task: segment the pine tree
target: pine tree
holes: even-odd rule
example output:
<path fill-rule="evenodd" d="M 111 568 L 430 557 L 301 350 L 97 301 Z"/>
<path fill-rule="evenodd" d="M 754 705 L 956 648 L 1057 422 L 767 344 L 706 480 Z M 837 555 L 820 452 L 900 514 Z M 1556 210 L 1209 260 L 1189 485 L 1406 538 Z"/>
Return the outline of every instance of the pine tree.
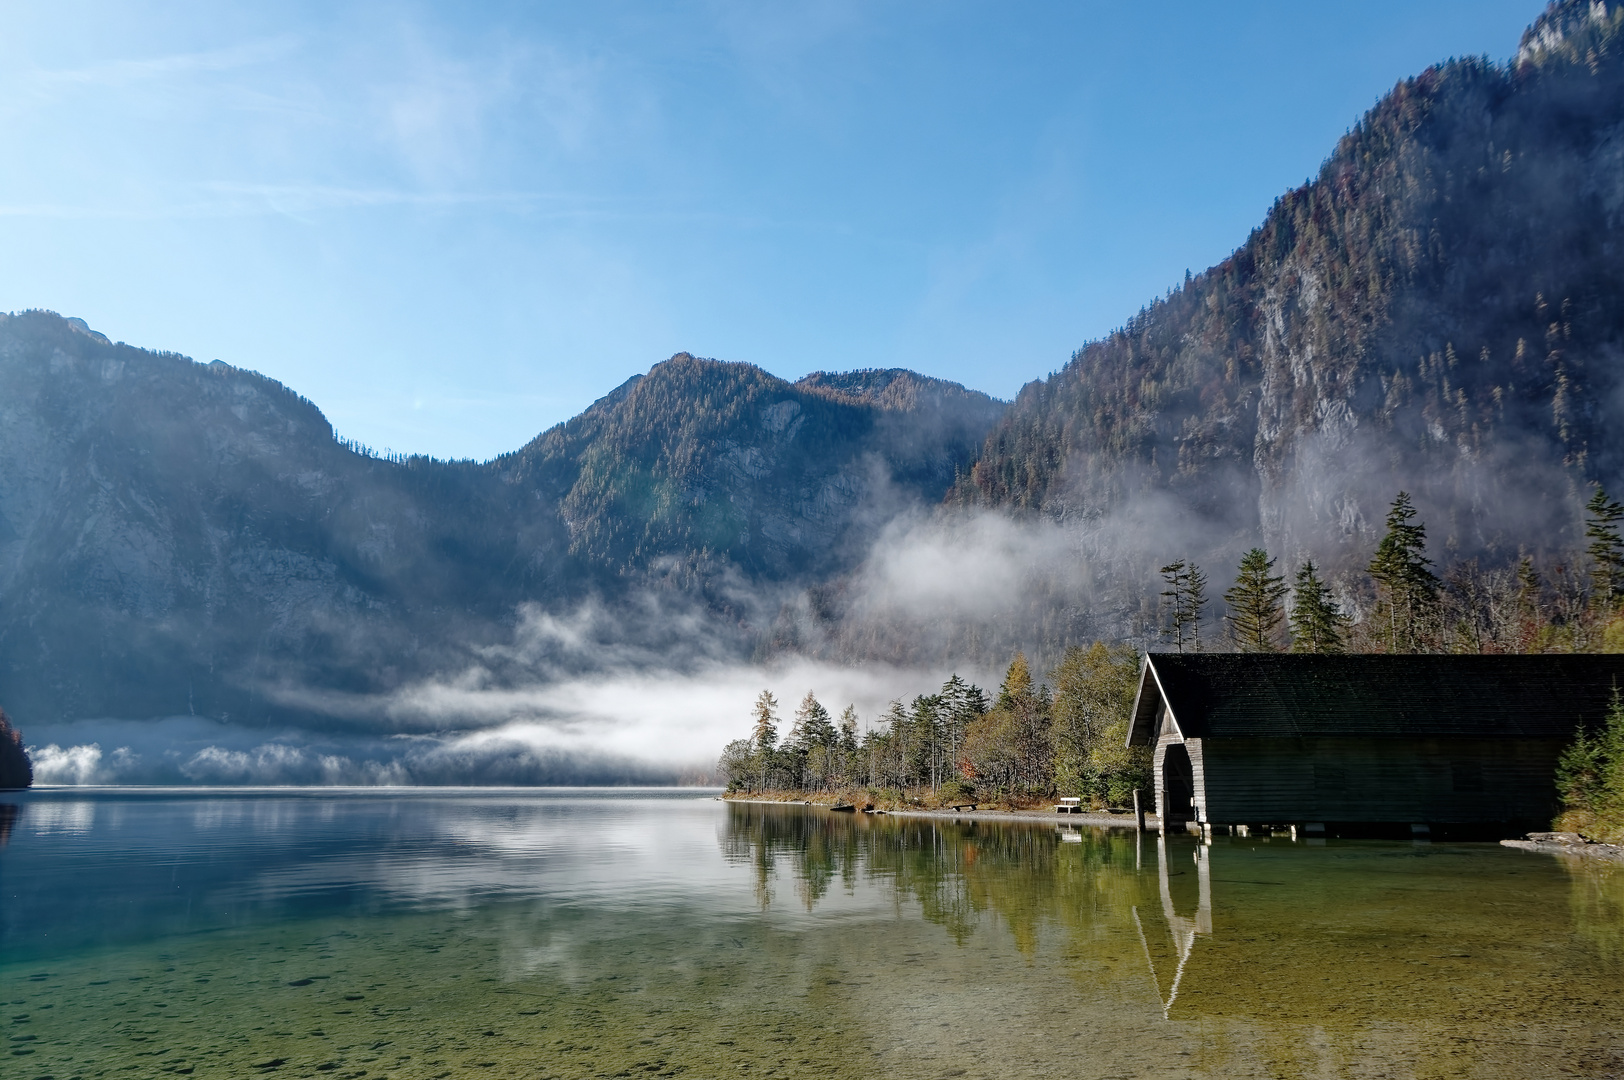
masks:
<path fill-rule="evenodd" d="M 1517 586 L 1514 609 L 1514 626 L 1512 644 L 1514 651 L 1521 653 L 1531 651 L 1538 643 L 1542 627 L 1545 623 L 1544 584 L 1530 557 L 1524 555 L 1519 561 L 1516 572 Z"/>
<path fill-rule="evenodd" d="M 1319 578 L 1317 569 L 1310 558 L 1299 570 L 1294 579 L 1290 617 L 1291 650 L 1296 653 L 1331 654 L 1344 652 L 1344 633 L 1349 619 L 1337 608 L 1326 584 Z"/>
<path fill-rule="evenodd" d="M 1624 505 L 1609 499 L 1604 488 L 1599 485 L 1586 506 L 1587 517 L 1585 535 L 1590 542 L 1586 550 L 1591 562 L 1591 602 L 1598 609 L 1608 612 L 1615 610 L 1624 596 L 1624 542 L 1620 536 L 1619 521 L 1624 518 Z"/>
<path fill-rule="evenodd" d="M 1276 635 L 1284 616 L 1282 601 L 1288 591 L 1281 577 L 1270 574 L 1276 560 L 1270 559 L 1263 548 L 1252 548 L 1242 557 L 1236 582 L 1223 596 L 1231 612 L 1228 616 L 1230 632 L 1241 652 L 1278 652 Z"/>
<path fill-rule="evenodd" d="M 839 723 L 840 731 L 840 748 L 849 754 L 856 752 L 858 746 L 857 737 L 859 722 L 858 714 L 854 705 L 848 704 L 842 712 Z"/>
<path fill-rule="evenodd" d="M 789 744 L 804 752 L 815 746 L 829 747 L 838 743 L 838 733 L 826 708 L 817 700 L 813 691 L 808 692 L 797 710 Z"/>
<path fill-rule="evenodd" d="M 1199 626 L 1202 609 L 1207 602 L 1204 592 L 1207 578 L 1195 564 L 1181 560 L 1162 567 L 1159 571 L 1168 588 L 1162 591 L 1161 596 L 1169 600 L 1168 622 L 1162 634 L 1174 643 L 1176 651 L 1182 653 L 1187 642 L 1195 652 L 1200 649 Z"/>
<path fill-rule="evenodd" d="M 1615 687 L 1610 707 L 1598 730 L 1580 729 L 1574 742 L 1564 750 L 1558 762 L 1556 781 L 1563 800 L 1565 811 L 1557 827 L 1580 832 L 1590 839 L 1608 843 L 1624 843 L 1624 703 Z"/>
<path fill-rule="evenodd" d="M 919 695 L 913 700 L 910 721 L 912 732 L 912 758 L 910 762 L 910 773 L 929 783 L 934 791 L 939 785 L 942 743 L 942 729 L 939 699 L 933 696 Z"/>
<path fill-rule="evenodd" d="M 907 766 L 910 759 L 911 743 L 907 711 L 900 700 L 892 699 L 881 719 L 888 727 L 884 743 L 885 761 L 882 767 L 886 771 L 882 777 L 888 786 L 893 783 L 898 787 L 908 787 L 909 779 Z"/>
<path fill-rule="evenodd" d="M 1386 645 L 1391 652 L 1417 652 L 1423 643 L 1423 628 L 1436 606 L 1440 583 L 1430 569 L 1431 561 L 1425 557 L 1425 526 L 1415 521 L 1417 513 L 1408 493 L 1400 491 L 1386 517 L 1387 529 L 1367 570 L 1378 585 L 1378 619 L 1387 624 Z"/>
<path fill-rule="evenodd" d="M 766 790 L 768 777 L 776 751 L 778 715 L 776 698 L 769 690 L 764 689 L 757 698 L 754 708 L 756 719 L 752 738 L 752 742 L 759 761 L 760 787 Z"/>
<path fill-rule="evenodd" d="M 945 748 L 949 769 L 957 770 L 966 734 L 971 724 L 988 710 L 989 705 L 986 694 L 980 687 L 966 682 L 955 673 L 944 684 L 938 696 L 942 704 Z"/>

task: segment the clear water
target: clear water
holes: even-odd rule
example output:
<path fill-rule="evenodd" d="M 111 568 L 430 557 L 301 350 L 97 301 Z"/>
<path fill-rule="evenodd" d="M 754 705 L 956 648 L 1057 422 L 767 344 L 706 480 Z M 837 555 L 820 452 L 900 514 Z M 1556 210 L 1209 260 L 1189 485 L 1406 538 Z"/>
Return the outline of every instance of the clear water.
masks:
<path fill-rule="evenodd" d="M 1624 871 L 1480 845 L 1218 839 L 1211 846 L 1060 826 L 959 824 L 719 802 L 687 792 L 324 792 L 31 792 L 0 805 L 0 1015 L 3 1077 L 391 1077 L 1516 1077 L 1624 1075 Z"/>

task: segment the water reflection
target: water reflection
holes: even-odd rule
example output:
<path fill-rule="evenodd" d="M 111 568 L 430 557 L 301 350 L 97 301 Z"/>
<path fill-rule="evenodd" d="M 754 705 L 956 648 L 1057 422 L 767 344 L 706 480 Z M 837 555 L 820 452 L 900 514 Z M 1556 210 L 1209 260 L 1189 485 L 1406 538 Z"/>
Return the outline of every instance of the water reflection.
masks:
<path fill-rule="evenodd" d="M 0 819 L 15 826 L 0 872 L 19 887 L 0 908 L 0 950 L 13 957 L 328 914 L 375 914 L 397 910 L 469 911 L 489 903 L 542 898 L 556 903 L 593 902 L 609 908 L 677 902 L 720 888 L 727 873 L 714 857 L 715 804 L 686 791 L 622 791 L 608 799 L 600 792 L 392 792 L 339 790 L 260 792 L 180 791 L 28 792 L 24 812 Z"/>
<path fill-rule="evenodd" d="M 1624 1063 L 1624 1044 L 1617 1035 L 1624 1012 L 1624 868 L 1529 859 L 1496 846 L 1335 841 L 1316 847 L 1280 838 L 1141 838 L 1136 833 L 882 817 L 856 817 L 761 805 L 730 806 L 722 848 L 730 862 L 750 868 L 761 905 L 777 904 L 787 878 L 801 907 L 812 911 L 837 884 L 870 883 L 942 928 L 961 947 L 979 935 L 1007 932 L 1024 957 L 1058 949 L 1066 956 L 1080 1000 L 1138 1000 L 1162 1022 L 1216 1024 L 1282 1060 L 1305 1062 L 1314 1039 L 1349 1056 L 1380 1032 L 1390 1051 L 1426 1056 L 1442 1048 L 1428 1042 L 1447 1031 L 1451 1055 L 1477 1058 L 1488 1069 L 1498 1055 L 1534 1054 L 1553 1030 L 1564 1030 L 1596 1062 Z M 1577 1014 L 1568 1006 L 1579 999 L 1591 1004 Z"/>
<path fill-rule="evenodd" d="M 1163 978 L 1158 972 L 1137 906 L 1132 909 L 1133 920 L 1145 950 L 1145 957 L 1161 1003 L 1164 1018 L 1169 1018 L 1198 935 L 1212 933 L 1210 847 L 1204 844 L 1194 846 L 1196 899 L 1190 914 L 1180 915 L 1173 898 L 1173 882 L 1186 874 L 1171 871 L 1165 835 L 1156 837 L 1157 865 L 1163 916 L 1178 961 L 1163 992 Z"/>
<path fill-rule="evenodd" d="M 288 1075 L 648 1075 L 838 1077 L 1212 1076 L 1235 1077 L 1624 1075 L 1624 868 L 1571 865 L 1493 846 L 1330 841 L 1316 848 L 1275 838 L 1144 838 L 1128 830 L 834 814 L 818 808 L 720 803 L 681 794 L 518 792 L 45 793 L 29 793 L 0 858 L 0 972 L 34 1075 L 152 1074 L 153 1055 L 199 1075 L 258 1075 L 263 1062 L 286 1059 Z M 127 1045 L 106 1035 L 136 1022 Z"/>

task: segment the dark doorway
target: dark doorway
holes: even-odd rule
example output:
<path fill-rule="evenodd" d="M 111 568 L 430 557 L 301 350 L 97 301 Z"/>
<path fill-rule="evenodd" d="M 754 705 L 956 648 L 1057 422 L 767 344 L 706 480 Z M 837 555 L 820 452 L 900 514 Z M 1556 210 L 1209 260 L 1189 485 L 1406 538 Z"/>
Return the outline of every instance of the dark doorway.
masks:
<path fill-rule="evenodd" d="M 1169 823 L 1190 821 L 1194 818 L 1193 801 L 1193 766 L 1186 747 L 1182 744 L 1171 744 L 1165 751 L 1162 769 L 1162 785 L 1165 801 L 1167 819 Z"/>

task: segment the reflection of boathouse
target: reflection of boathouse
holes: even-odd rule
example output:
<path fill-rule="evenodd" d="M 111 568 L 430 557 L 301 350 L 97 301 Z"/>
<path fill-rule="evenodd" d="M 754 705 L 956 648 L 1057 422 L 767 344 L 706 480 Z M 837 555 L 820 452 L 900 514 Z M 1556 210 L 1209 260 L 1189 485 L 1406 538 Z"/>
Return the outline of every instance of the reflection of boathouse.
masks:
<path fill-rule="evenodd" d="M 1546 827 L 1558 808 L 1554 780 L 1555 759 L 1581 723 L 1599 724 L 1616 685 L 1624 684 L 1624 656 L 1332 656 L 1154 653 L 1146 656 L 1128 742 L 1153 747 L 1156 809 L 1165 824 L 1322 826 L 1333 833 L 1380 831 L 1381 826 L 1485 827 L 1496 823 Z"/>

